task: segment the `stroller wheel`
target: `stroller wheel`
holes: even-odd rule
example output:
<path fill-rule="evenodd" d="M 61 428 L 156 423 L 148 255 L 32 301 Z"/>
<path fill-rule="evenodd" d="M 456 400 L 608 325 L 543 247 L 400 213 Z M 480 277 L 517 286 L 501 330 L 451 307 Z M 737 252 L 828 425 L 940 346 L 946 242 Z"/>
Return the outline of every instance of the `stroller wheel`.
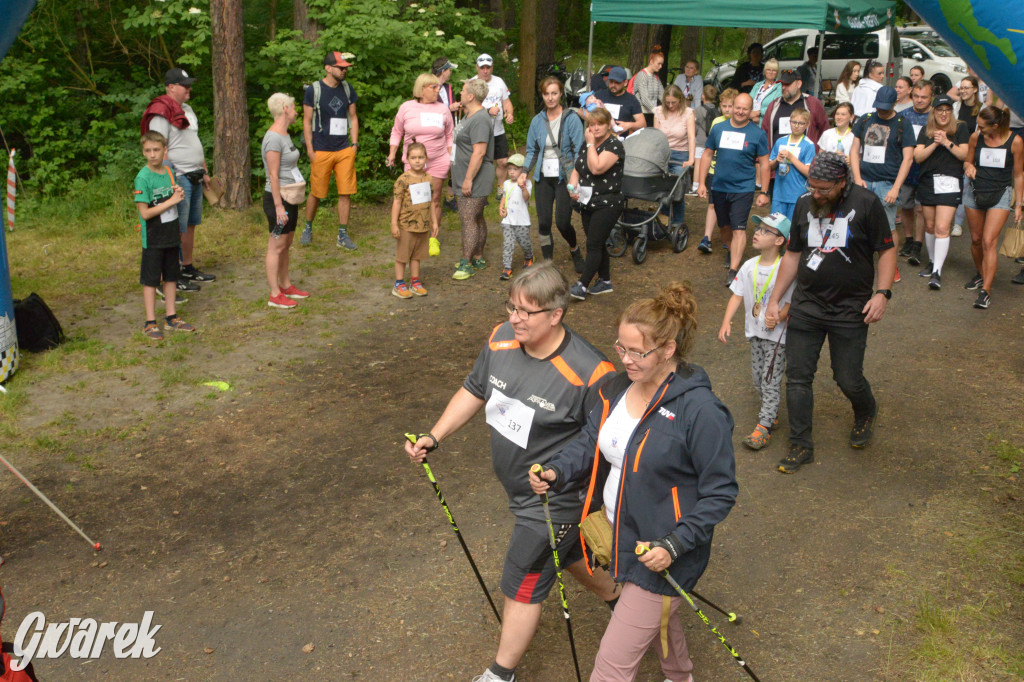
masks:
<path fill-rule="evenodd" d="M 632 249 L 632 258 L 635 264 L 641 264 L 645 261 L 647 254 L 647 239 L 642 237 L 637 239 L 633 244 Z"/>
<path fill-rule="evenodd" d="M 627 249 L 627 239 L 624 231 L 621 227 L 617 226 L 612 229 L 606 244 L 609 255 L 615 257 L 620 257 L 624 255 Z"/>
<path fill-rule="evenodd" d="M 688 244 L 689 234 L 688 226 L 680 224 L 674 230 L 672 236 L 672 244 L 674 253 L 679 253 L 685 250 Z"/>

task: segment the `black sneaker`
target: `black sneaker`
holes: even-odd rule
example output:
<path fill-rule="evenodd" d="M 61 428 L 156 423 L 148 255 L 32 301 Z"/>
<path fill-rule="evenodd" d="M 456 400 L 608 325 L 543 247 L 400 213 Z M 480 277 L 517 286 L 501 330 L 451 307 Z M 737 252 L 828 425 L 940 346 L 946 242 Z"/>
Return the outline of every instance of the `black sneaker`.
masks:
<path fill-rule="evenodd" d="M 1013 261 L 1017 264 L 1024 264 L 1024 256 L 1020 256 L 1022 257 L 1018 257 Z"/>
<path fill-rule="evenodd" d="M 933 272 L 929 280 L 928 285 L 931 290 L 935 290 L 937 291 L 941 289 L 941 275 L 937 272 Z"/>
<path fill-rule="evenodd" d="M 179 279 L 177 282 L 177 291 L 186 291 L 197 292 L 201 290 L 201 287 L 193 282 L 185 279 Z"/>
<path fill-rule="evenodd" d="M 921 258 L 922 242 L 914 241 L 912 245 L 911 252 L 907 259 L 908 264 L 915 266 L 919 266 L 921 263 Z"/>
<path fill-rule="evenodd" d="M 793 444 L 790 444 L 788 455 L 778 462 L 777 470 L 782 473 L 789 474 L 794 473 L 800 469 L 803 465 L 814 462 L 814 456 L 813 449 Z"/>
<path fill-rule="evenodd" d="M 574 251 L 569 251 L 573 261 L 574 269 L 577 274 L 582 274 L 585 266 L 585 260 L 580 246 Z"/>
<path fill-rule="evenodd" d="M 188 266 L 183 266 L 180 271 L 180 278 L 197 282 L 211 282 L 216 280 L 216 276 L 212 274 L 202 272 L 195 268 L 193 264 Z"/>
<path fill-rule="evenodd" d="M 989 293 L 982 289 L 979 294 L 973 305 L 974 308 L 983 309 L 987 309 L 990 304 L 990 297 Z"/>
<path fill-rule="evenodd" d="M 934 265 L 930 260 L 927 265 L 918 273 L 920 277 L 927 278 L 931 277 L 934 267 Z"/>
<path fill-rule="evenodd" d="M 851 431 L 849 442 L 852 447 L 857 448 L 862 448 L 869 444 L 873 435 L 873 424 L 878 412 L 877 403 L 871 415 L 865 418 L 855 419 L 855 423 Z"/>
<path fill-rule="evenodd" d="M 983 279 L 980 274 L 976 273 L 969 281 L 965 283 L 964 288 L 967 290 L 976 290 L 980 288 L 983 283 Z"/>
<path fill-rule="evenodd" d="M 188 299 L 181 293 L 177 293 L 175 297 L 175 302 L 178 304 L 187 303 Z M 155 288 L 157 296 L 162 300 L 165 300 L 165 295 L 162 286 Z M 179 288 L 178 292 L 185 291 Z"/>
<path fill-rule="evenodd" d="M 900 250 L 898 254 L 899 257 L 908 258 L 913 252 L 914 239 L 907 239 L 904 243 Z"/>
<path fill-rule="evenodd" d="M 725 283 L 725 287 L 730 287 L 737 275 L 737 270 L 736 270 L 730 268 L 728 272 L 727 279 Z"/>
<path fill-rule="evenodd" d="M 1021 272 L 1010 280 L 1011 283 L 1024 285 L 1024 268 L 1022 268 Z"/>

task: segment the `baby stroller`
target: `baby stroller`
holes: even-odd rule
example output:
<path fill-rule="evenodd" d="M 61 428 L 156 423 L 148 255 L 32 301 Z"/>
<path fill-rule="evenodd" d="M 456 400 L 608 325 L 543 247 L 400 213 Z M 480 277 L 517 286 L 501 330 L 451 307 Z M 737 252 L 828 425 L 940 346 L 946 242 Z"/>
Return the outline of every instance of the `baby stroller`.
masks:
<path fill-rule="evenodd" d="M 646 259 L 648 241 L 669 239 L 675 253 L 681 253 L 688 246 L 689 230 L 685 223 L 671 224 L 670 219 L 673 204 L 683 201 L 684 191 L 690 185 L 692 167 L 687 167 L 679 177 L 668 172 L 670 153 L 668 139 L 662 131 L 652 128 L 644 128 L 627 137 L 624 142 L 626 154 L 622 190 L 626 198 L 626 204 L 616 225 L 610 233 L 607 245 L 609 256 L 622 257 L 632 242 L 632 259 L 639 265 Z"/>

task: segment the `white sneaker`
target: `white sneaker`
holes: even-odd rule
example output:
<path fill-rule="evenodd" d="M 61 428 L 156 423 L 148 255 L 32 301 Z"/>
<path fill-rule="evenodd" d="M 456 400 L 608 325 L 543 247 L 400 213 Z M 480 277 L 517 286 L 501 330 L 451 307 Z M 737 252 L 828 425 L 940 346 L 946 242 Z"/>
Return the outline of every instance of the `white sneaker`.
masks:
<path fill-rule="evenodd" d="M 484 673 L 473 678 L 472 682 L 505 682 L 504 680 L 489 670 L 489 668 L 484 671 Z M 510 682 L 515 682 L 516 679 L 514 674 Z"/>
<path fill-rule="evenodd" d="M 951 236 L 956 237 L 960 237 L 963 233 L 962 226 L 959 224 L 954 224 L 951 229 Z"/>

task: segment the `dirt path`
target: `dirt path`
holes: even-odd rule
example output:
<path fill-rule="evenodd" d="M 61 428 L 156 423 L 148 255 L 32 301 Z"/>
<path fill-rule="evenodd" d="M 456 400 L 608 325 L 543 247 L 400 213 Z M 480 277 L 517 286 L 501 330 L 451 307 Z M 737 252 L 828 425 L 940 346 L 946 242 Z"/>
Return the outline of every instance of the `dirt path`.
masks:
<path fill-rule="evenodd" d="M 99 426 L 131 423 L 131 412 L 60 399 L 99 423 L 72 447 L 71 459 L 92 458 L 93 471 L 25 452 L 25 472 L 106 547 L 98 557 L 11 478 L 0 475 L 0 546 L 7 560 L 0 573 L 8 606 L 5 634 L 9 640 L 26 613 L 40 609 L 52 623 L 86 615 L 100 621 L 136 621 L 153 609 L 162 653 L 149 660 L 40 660 L 36 668 L 45 679 L 253 679 L 284 676 L 306 679 L 470 679 L 492 661 L 498 629 L 421 470 L 408 464 L 400 450 L 402 431 L 427 429 L 469 369 L 489 329 L 501 319 L 506 289 L 494 269 L 465 283 L 452 282 L 446 261 L 427 266 L 424 280 L 434 284 L 427 299 L 395 301 L 378 282 L 347 311 L 325 308 L 275 344 L 256 335 L 231 369 L 235 392 L 204 400 L 176 400 L 177 423 L 154 419 L 123 436 Z M 882 407 L 874 443 L 862 452 L 845 444 L 852 417 L 823 360 L 816 383 L 816 463 L 795 476 L 779 476 L 773 466 L 785 451 L 782 439 L 760 453 L 736 449 L 741 497 L 716 534 L 712 562 L 698 589 L 745 620 L 738 627 L 707 613 L 763 680 L 920 679 L 908 663 L 918 595 L 943 581 L 958 600 L 1019 600 L 1020 595 L 988 594 L 984 585 L 960 585 L 962 547 L 977 520 L 995 513 L 1022 514 L 1017 481 L 977 475 L 993 462 L 989 442 L 1020 432 L 1024 383 L 1024 291 L 1012 288 L 1004 260 L 990 311 L 975 311 L 958 283 L 969 275 L 966 238 L 955 240 L 944 291 L 935 293 L 906 271 L 885 320 L 871 331 L 865 369 Z M 714 339 L 728 295 L 718 246 L 711 257 L 654 246 L 645 265 L 613 261 L 614 294 L 572 306 L 567 322 L 599 347 L 610 351 L 614 318 L 623 305 L 673 278 L 689 278 L 700 292 L 701 326 L 693 360 L 707 369 L 717 393 L 734 413 L 737 445 L 757 416 L 746 345 L 737 337 L 725 348 Z M 486 426 L 478 418 L 431 458 L 440 483 L 494 594 L 510 525 L 502 491 L 490 471 Z M 562 620 L 549 600 L 540 631 L 518 672 L 522 680 L 572 680 L 573 674 Z M 746 678 L 693 614 L 683 615 L 699 681 Z M 608 616 L 606 607 L 570 582 L 569 591 L 581 667 L 588 673 Z M 1024 646 L 1024 620 L 1001 612 L 1006 648 Z M 42 405 L 25 413 L 28 429 L 43 429 Z M 330 348 L 316 341 L 326 323 L 337 325 Z M 661 680 L 655 660 L 647 659 L 640 679 Z M 500 235 L 487 246 L 493 263 L 500 259 Z M 128 403 L 144 399 L 140 388 L 119 397 Z M 305 281 L 327 284 L 331 273 L 319 272 Z M 556 251 L 567 272 L 564 243 Z M 384 251 L 365 258 L 386 263 Z"/>

